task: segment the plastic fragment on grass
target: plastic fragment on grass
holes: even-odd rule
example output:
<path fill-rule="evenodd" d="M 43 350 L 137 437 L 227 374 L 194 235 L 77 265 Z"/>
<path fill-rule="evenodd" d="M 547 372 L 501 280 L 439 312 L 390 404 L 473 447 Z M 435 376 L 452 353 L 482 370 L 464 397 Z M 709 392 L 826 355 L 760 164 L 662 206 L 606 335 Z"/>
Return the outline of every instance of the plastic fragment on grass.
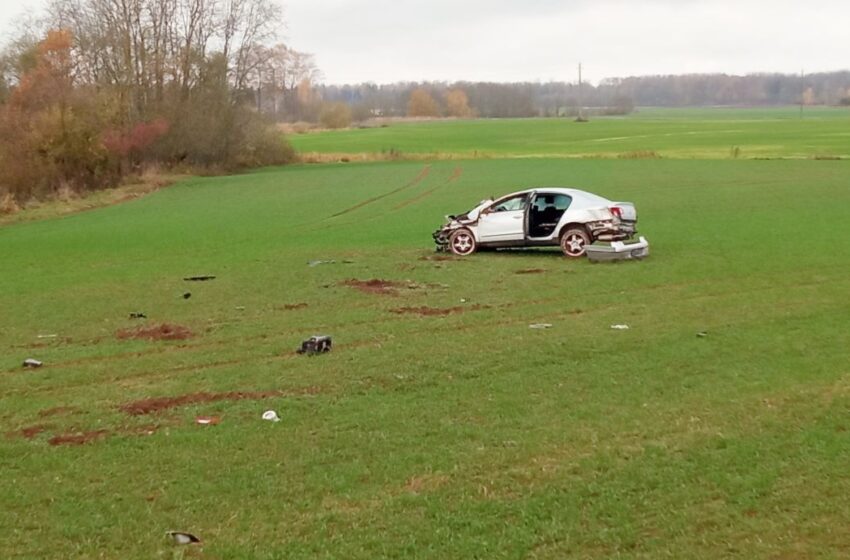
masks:
<path fill-rule="evenodd" d="M 707 331 L 701 331 L 696 334 L 697 337 L 702 338 L 709 336 Z"/>
<path fill-rule="evenodd" d="M 274 422 L 278 422 L 281 420 L 275 410 L 268 410 L 263 413 L 262 418 L 264 420 Z"/>
<path fill-rule="evenodd" d="M 131 312 L 129 315 L 129 319 L 146 319 L 147 317 L 145 313 L 141 312 Z"/>
<path fill-rule="evenodd" d="M 534 329 L 547 329 L 552 327 L 554 325 L 547 323 L 535 323 L 529 325 L 529 328 Z"/>
<path fill-rule="evenodd" d="M 196 424 L 203 425 L 215 425 L 220 424 L 221 418 L 217 416 L 198 416 L 195 420 Z"/>
<path fill-rule="evenodd" d="M 197 275 L 199 276 L 195 276 L 185 277 L 182 279 L 185 281 L 207 281 L 216 279 L 216 276 L 212 275 Z"/>
<path fill-rule="evenodd" d="M 192 295 L 191 292 L 187 292 L 182 295 L 183 299 L 187 299 L 191 298 Z"/>
<path fill-rule="evenodd" d="M 43 366 L 43 362 L 32 358 L 28 358 L 23 361 L 22 367 L 27 368 L 38 368 Z"/>
<path fill-rule="evenodd" d="M 37 335 L 38 340 L 39 339 L 43 339 L 56 338 L 59 336 L 56 334 L 41 334 Z"/>
<path fill-rule="evenodd" d="M 201 542 L 199 538 L 194 535 L 190 533 L 178 531 L 168 531 L 167 533 L 172 539 L 175 544 L 181 545 L 185 545 L 197 543 Z"/>
<path fill-rule="evenodd" d="M 609 327 L 613 330 L 628 330 L 630 329 L 629 325 L 625 324 L 614 324 Z"/>

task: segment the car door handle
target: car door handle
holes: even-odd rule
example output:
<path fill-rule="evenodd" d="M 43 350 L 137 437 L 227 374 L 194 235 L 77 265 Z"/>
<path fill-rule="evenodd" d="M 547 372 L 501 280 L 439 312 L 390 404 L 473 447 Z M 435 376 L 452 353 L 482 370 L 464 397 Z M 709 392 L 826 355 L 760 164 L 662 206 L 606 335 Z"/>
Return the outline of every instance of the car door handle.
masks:
<path fill-rule="evenodd" d="M 522 216 L 513 216 L 513 219 L 521 219 L 524 217 Z"/>

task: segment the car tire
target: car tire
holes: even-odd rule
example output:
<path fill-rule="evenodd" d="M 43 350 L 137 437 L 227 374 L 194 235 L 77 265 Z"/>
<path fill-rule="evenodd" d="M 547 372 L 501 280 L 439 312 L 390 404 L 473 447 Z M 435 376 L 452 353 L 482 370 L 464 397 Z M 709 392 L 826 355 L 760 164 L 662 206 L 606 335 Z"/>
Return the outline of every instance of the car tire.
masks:
<path fill-rule="evenodd" d="M 560 240 L 560 247 L 565 256 L 569 258 L 580 258 L 585 256 L 587 246 L 591 244 L 591 240 L 586 230 L 581 227 L 571 227 L 562 233 Z"/>
<path fill-rule="evenodd" d="M 455 231 L 449 236 L 449 248 L 452 253 L 459 256 L 467 256 L 475 252 L 477 248 L 477 243 L 474 236 L 470 230 L 463 228 Z"/>

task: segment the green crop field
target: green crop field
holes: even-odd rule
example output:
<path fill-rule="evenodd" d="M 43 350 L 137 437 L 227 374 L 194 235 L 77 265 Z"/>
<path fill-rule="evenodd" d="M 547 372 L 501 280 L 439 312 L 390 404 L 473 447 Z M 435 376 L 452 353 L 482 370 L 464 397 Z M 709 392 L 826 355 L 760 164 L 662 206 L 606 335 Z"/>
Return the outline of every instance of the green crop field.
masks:
<path fill-rule="evenodd" d="M 850 521 L 850 242 L 850 165 L 847 161 L 714 159 L 585 159 L 553 157 L 299 165 L 228 177 L 190 179 L 138 200 L 65 217 L 0 227 L 0 558 L 182 558 L 249 559 L 306 558 L 846 558 L 850 552 L 844 529 Z M 605 264 L 566 260 L 556 251 L 489 252 L 462 259 L 435 257 L 430 236 L 445 214 L 467 209 L 484 197 L 540 184 L 578 186 L 613 199 L 634 201 L 653 254 L 643 261 Z M 393 134 L 426 152 L 446 150 L 570 155 L 594 150 L 590 141 L 544 143 L 552 131 L 579 125 L 552 120 L 432 124 L 299 137 L 299 147 L 338 153 L 381 149 L 379 134 Z M 782 142 L 782 127 L 840 134 L 849 120 L 839 116 L 789 125 L 783 118 L 748 125 L 753 144 L 776 144 L 776 152 L 805 153 L 806 140 Z M 293 353 L 303 339 L 315 333 L 334 336 L 334 351 L 314 358 Z M 670 114 L 666 125 L 650 118 L 630 122 L 631 131 L 694 125 L 699 113 L 680 123 Z M 732 139 L 719 133 L 682 150 L 727 150 Z M 190 531 L 202 544 L 176 547 L 164 535 L 169 530 Z M 623 123 L 610 119 L 581 129 L 616 136 Z M 641 139 L 611 150 L 667 149 Z M 136 339 L 146 329 L 179 340 Z M 823 151 L 849 152 L 831 136 Z M 20 367 L 26 357 L 44 361 L 38 370 Z M 704 126 L 730 129 L 745 125 L 718 120 Z M 277 424 L 260 419 L 271 408 L 282 418 Z M 216 275 L 203 283 L 183 280 L 193 275 Z M 195 423 L 198 416 L 214 417 L 213 426 Z"/>
<path fill-rule="evenodd" d="M 787 158 L 850 158 L 850 108 L 805 107 L 803 120 L 797 108 L 781 107 L 770 109 L 643 109 L 627 117 L 595 117 L 585 123 L 577 123 L 570 119 L 514 119 L 395 123 L 390 126 L 296 135 L 291 138 L 295 147 L 304 152 L 331 153 L 350 155 L 369 153 L 424 155 L 443 158 L 572 157 L 636 158 L 641 157 L 734 159 Z"/>

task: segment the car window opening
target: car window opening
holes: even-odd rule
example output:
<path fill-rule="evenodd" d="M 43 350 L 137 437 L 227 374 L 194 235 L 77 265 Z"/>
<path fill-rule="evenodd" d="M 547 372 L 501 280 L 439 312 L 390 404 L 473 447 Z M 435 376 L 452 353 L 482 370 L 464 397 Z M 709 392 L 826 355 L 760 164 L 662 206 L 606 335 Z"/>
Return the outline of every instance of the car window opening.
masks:
<path fill-rule="evenodd" d="M 569 207 L 572 200 L 570 196 L 562 194 L 548 194 L 542 193 L 536 195 L 530 208 L 528 224 L 529 237 L 546 237 L 551 236 L 564 213 Z"/>

